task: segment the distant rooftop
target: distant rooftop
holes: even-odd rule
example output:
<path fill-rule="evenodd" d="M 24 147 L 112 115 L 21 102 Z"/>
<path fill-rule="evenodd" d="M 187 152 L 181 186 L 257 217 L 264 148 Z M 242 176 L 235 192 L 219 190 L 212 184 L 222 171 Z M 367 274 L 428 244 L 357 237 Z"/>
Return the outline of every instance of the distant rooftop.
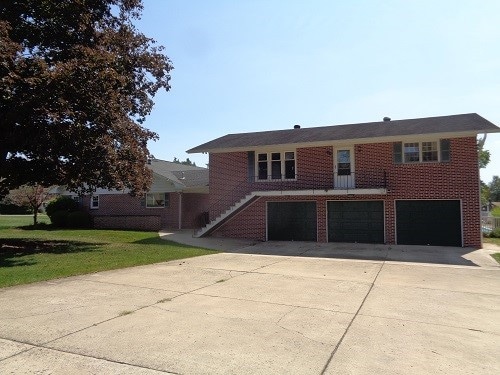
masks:
<path fill-rule="evenodd" d="M 471 136 L 484 133 L 500 132 L 500 128 L 476 113 L 464 114 L 401 120 L 391 120 L 385 117 L 383 121 L 375 122 L 305 128 L 296 127 L 292 129 L 234 134 L 229 134 L 193 148 L 187 151 L 189 153 L 214 152 L 241 151 L 263 146 L 296 145 L 304 146 L 316 144 L 324 144 L 337 141 L 370 142 L 382 142 L 404 136 L 418 135 L 465 136 Z"/>
<path fill-rule="evenodd" d="M 154 173 L 164 177 L 171 181 L 175 184 L 187 187 L 199 187 L 208 186 L 209 178 L 209 172 L 207 168 L 186 165 L 153 158 L 148 165 Z"/>

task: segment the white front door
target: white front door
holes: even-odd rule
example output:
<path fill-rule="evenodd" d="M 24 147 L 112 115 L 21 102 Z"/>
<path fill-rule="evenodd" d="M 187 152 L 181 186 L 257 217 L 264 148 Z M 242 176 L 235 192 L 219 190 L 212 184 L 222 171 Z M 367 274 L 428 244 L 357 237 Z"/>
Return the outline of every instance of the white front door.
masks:
<path fill-rule="evenodd" d="M 344 147 L 340 148 L 335 148 L 334 159 L 334 187 L 340 189 L 355 188 L 354 169 L 354 156 L 353 147 Z"/>

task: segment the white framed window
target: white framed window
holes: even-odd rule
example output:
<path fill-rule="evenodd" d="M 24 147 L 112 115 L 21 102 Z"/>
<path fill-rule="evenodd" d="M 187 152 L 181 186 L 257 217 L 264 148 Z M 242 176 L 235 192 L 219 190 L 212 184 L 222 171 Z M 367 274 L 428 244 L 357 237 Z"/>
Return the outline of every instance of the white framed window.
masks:
<path fill-rule="evenodd" d="M 99 207 L 99 195 L 92 195 L 90 201 L 90 208 L 93 209 L 98 209 Z"/>
<path fill-rule="evenodd" d="M 257 181 L 282 180 L 292 180 L 296 179 L 296 162 L 295 151 L 286 151 L 282 152 L 264 152 L 256 154 L 256 173 Z"/>
<path fill-rule="evenodd" d="M 442 139 L 438 141 L 422 141 L 400 142 L 394 143 L 394 163 L 417 163 L 440 162 L 450 162 L 450 143 L 448 139 Z"/>
<path fill-rule="evenodd" d="M 405 163 L 414 162 L 418 162 L 421 160 L 420 157 L 420 144 L 417 142 L 413 142 L 411 143 L 404 143 L 403 145 L 404 161 Z"/>
<path fill-rule="evenodd" d="M 169 207 L 169 194 L 167 193 L 147 193 L 146 196 L 146 207 L 149 208 L 158 208 Z"/>
<path fill-rule="evenodd" d="M 422 156 L 421 160 L 424 162 L 428 162 L 432 161 L 437 162 L 438 160 L 438 142 L 434 141 L 435 142 L 423 142 L 421 143 L 422 147 Z"/>

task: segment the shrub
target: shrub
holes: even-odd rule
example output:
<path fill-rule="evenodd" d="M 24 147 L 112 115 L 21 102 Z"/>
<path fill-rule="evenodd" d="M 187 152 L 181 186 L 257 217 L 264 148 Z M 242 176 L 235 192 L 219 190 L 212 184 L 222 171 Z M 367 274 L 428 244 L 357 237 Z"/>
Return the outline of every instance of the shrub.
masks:
<path fill-rule="evenodd" d="M 62 211 L 69 212 L 77 211 L 79 207 L 77 202 L 71 198 L 66 196 L 61 196 L 53 200 L 48 203 L 45 210 L 47 214 L 55 226 L 56 225 L 52 219 L 52 215 L 56 212 Z"/>
<path fill-rule="evenodd" d="M 91 225 L 91 217 L 88 213 L 81 211 L 76 211 L 68 213 L 67 219 L 67 223 L 68 227 L 73 228 L 89 228 Z"/>
<path fill-rule="evenodd" d="M 491 233 L 490 232 L 488 237 L 493 238 L 500 238 L 500 228 L 495 228 Z"/>
<path fill-rule="evenodd" d="M 58 211 L 52 212 L 51 216 L 49 216 L 52 224 L 56 227 L 68 227 L 68 217 L 70 213 L 68 211 L 62 210 L 64 211 Z"/>

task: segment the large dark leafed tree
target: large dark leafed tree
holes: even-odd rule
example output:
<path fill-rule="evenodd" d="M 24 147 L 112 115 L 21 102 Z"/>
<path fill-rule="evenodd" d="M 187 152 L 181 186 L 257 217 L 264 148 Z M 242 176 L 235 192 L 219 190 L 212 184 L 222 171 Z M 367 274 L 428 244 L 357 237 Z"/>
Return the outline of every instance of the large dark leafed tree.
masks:
<path fill-rule="evenodd" d="M 0 0 L 0 184 L 2 188 L 14 188 L 25 184 L 64 185 L 81 192 L 90 191 L 97 187 L 128 189 L 137 194 L 143 193 L 151 183 L 151 172 L 146 168 L 148 156 L 147 140 L 157 139 L 157 135 L 142 126 L 153 105 L 153 96 L 161 89 L 169 90 L 171 62 L 162 52 L 163 48 L 137 30 L 132 22 L 139 18 L 142 8 L 142 0 Z"/>

